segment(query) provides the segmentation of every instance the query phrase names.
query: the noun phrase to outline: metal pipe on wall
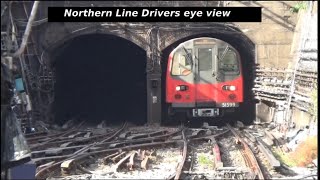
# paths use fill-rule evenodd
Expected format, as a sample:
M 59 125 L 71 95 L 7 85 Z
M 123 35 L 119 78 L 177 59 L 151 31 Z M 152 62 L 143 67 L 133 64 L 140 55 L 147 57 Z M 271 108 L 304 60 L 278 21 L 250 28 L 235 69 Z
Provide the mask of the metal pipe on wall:
M 39 3 L 41 2 L 39 1 L 35 1 L 33 5 L 32 10 L 30 15 L 30 19 L 29 17 L 28 22 L 26 27 L 25 32 L 23 36 L 22 42 L 19 49 L 13 54 L 13 57 L 17 57 L 21 55 L 24 51 L 29 38 L 29 37 L 31 30 L 32 25 L 35 19 Z

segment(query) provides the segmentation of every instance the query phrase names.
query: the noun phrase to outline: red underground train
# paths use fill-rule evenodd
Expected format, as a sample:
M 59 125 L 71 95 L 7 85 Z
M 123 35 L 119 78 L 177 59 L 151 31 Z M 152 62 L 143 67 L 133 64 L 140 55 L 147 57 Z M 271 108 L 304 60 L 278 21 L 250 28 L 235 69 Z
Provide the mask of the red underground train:
M 166 101 L 169 106 L 168 111 L 169 117 L 173 117 L 178 112 L 185 114 L 190 118 L 196 118 L 203 117 L 205 118 L 220 117 L 236 112 L 243 101 L 243 79 L 241 67 L 241 62 L 239 52 L 229 44 L 223 41 L 213 38 L 203 37 L 189 40 L 181 44 L 170 53 L 168 61 L 166 80 Z

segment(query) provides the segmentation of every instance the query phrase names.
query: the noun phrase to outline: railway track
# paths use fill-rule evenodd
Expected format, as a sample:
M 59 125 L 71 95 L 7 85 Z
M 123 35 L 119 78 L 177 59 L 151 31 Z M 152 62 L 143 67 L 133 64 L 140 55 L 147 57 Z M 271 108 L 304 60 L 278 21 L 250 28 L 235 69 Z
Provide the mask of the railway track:
M 45 178 L 46 175 L 52 172 L 57 168 L 65 161 L 67 161 L 71 159 L 76 158 L 86 152 L 92 147 L 93 147 L 97 144 L 100 144 L 111 140 L 119 134 L 125 128 L 127 123 L 125 122 L 120 128 L 116 130 L 111 133 L 104 134 L 100 136 L 90 137 L 92 138 L 88 138 L 83 142 L 87 142 L 94 141 L 94 142 L 85 146 L 69 155 L 61 156 L 55 159 L 54 156 L 50 156 L 50 162 L 46 164 L 39 167 L 38 168 L 38 172 L 36 173 L 36 177 L 37 179 L 41 179 Z M 63 137 L 70 134 L 70 131 L 74 133 L 73 128 L 57 138 L 65 138 Z M 69 140 L 64 143 L 74 144 L 72 143 L 77 142 L 79 141 L 73 139 Z M 57 143 L 53 141 L 59 139 L 55 138 L 54 140 L 48 141 L 41 146 L 39 147 L 43 147 L 43 145 L 48 145 L 50 142 Z M 33 159 L 36 163 L 40 160 Z M 32 146 L 31 148 L 32 150 L 32 147 L 38 147 L 36 146 Z M 57 160 L 59 159 L 65 159 L 63 160 Z M 107 137 L 108 138 L 103 138 L 103 137 Z M 47 153 L 45 152 L 45 154 L 49 154 Z M 40 161 L 43 162 L 43 161 L 44 160 Z M 59 144 L 62 142 L 58 143 Z M 53 146 L 48 146 L 51 147 Z
M 173 130 L 160 130 L 149 132 L 140 131 L 139 133 L 130 131 L 130 128 L 126 128 L 126 123 L 120 127 L 106 132 L 100 135 L 96 135 L 89 137 L 82 137 L 83 135 L 87 135 L 83 129 L 79 129 L 79 126 L 75 128 L 77 131 L 71 129 L 65 132 L 51 135 L 41 135 L 42 137 L 37 138 L 30 136 L 27 138 L 31 145 L 32 149 L 32 158 L 37 166 L 36 179 L 42 179 L 54 176 L 68 176 L 80 172 L 93 175 L 94 171 L 85 166 L 93 159 L 99 160 L 105 165 L 110 165 L 112 168 L 108 174 L 117 172 L 125 166 L 129 170 L 137 169 L 147 170 L 151 159 L 154 159 L 158 150 L 163 151 L 167 151 L 167 146 L 176 149 L 181 147 L 182 140 L 180 139 L 184 134 L 185 128 L 176 128 Z M 210 139 L 212 137 L 205 134 L 205 130 L 194 130 L 186 136 L 185 139 L 192 140 Z M 46 142 L 41 142 L 47 140 Z
M 268 179 L 272 178 L 272 175 L 281 176 L 281 175 L 274 171 L 281 166 L 279 161 L 275 158 L 267 146 L 259 137 L 255 137 L 247 131 L 237 131 L 227 123 L 227 130 L 223 133 L 219 135 L 217 134 L 210 138 L 208 142 L 202 141 L 189 140 L 184 140 L 185 144 L 183 154 L 183 158 L 179 165 L 184 164 L 183 171 L 180 171 L 181 167 L 179 166 L 176 172 L 182 174 L 173 176 L 167 179 L 227 179 Z M 226 142 L 221 142 L 223 138 L 229 140 Z M 208 162 L 204 162 L 203 157 L 207 158 Z M 238 151 L 238 154 L 232 154 L 231 151 L 235 152 Z M 246 136 L 251 135 L 250 139 Z M 235 162 L 227 162 L 231 160 Z
M 273 157 L 260 139 L 253 136 L 248 130 L 240 131 L 232 127 L 228 124 L 224 127 L 218 129 L 212 126 L 208 126 L 196 129 L 183 126 L 174 128 L 162 127 L 147 128 L 143 127 L 130 127 L 125 123 L 119 127 L 92 129 L 90 130 L 77 127 L 64 132 L 53 134 L 40 134 L 39 137 L 30 135 L 26 138 L 33 144 L 32 157 L 37 166 L 36 179 L 77 179 L 92 178 L 96 179 L 133 178 L 187 179 L 268 179 L 272 177 L 268 172 L 280 166 L 279 162 Z M 101 134 L 93 134 L 93 131 L 102 131 Z M 44 143 L 46 139 L 50 140 Z M 264 162 L 268 162 L 269 166 Z
M 216 134 L 206 139 L 202 138 L 192 139 L 187 140 L 187 136 L 183 136 L 183 155 L 181 161 L 178 166 L 175 173 L 166 179 L 227 179 L 265 179 L 263 174 L 257 161 L 255 156 L 249 147 L 246 143 L 234 129 L 229 125 L 227 125 L 227 129 L 222 133 Z M 242 160 L 242 163 L 238 164 L 232 164 L 228 163 L 226 159 L 221 156 L 221 153 L 230 156 L 229 150 L 223 149 L 221 152 L 219 140 L 223 134 L 223 138 L 227 137 L 233 141 L 234 150 L 239 152 Z M 234 137 L 227 135 L 229 131 Z
M 236 137 L 236 143 L 240 145 L 241 151 L 241 153 L 247 165 L 252 171 L 254 173 L 254 177 L 251 178 L 254 179 L 265 179 L 260 167 L 254 154 L 246 142 L 240 137 L 239 133 L 234 130 L 228 123 L 227 126 L 235 137 Z

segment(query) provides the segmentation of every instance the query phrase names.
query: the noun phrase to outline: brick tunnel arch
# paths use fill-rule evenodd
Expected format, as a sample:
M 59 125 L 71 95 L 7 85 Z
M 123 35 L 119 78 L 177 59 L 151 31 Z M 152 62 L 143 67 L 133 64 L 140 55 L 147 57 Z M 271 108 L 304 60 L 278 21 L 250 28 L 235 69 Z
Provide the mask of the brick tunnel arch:
M 103 28 L 102 26 L 98 26 L 92 25 L 88 27 L 84 24 L 77 25 L 77 26 L 73 25 L 73 26 L 66 24 L 51 23 L 46 25 L 41 31 L 39 40 L 41 45 L 44 50 L 45 54 L 44 55 L 48 57 L 44 59 L 48 60 L 49 65 L 53 58 L 51 57 L 54 51 L 58 48 L 64 45 L 66 42 L 79 36 L 94 34 L 97 34 L 114 36 L 125 39 L 145 50 L 149 48 L 144 37 L 138 35 L 133 32 L 127 31 L 126 26 L 122 26 L 118 27 L 116 23 L 114 28 L 118 28 L 118 31 L 114 31 L 113 29 Z
M 219 27 L 216 29 L 211 29 L 188 31 L 181 32 L 173 35 L 177 38 L 171 39 L 170 43 L 165 43 L 168 45 L 162 47 L 162 60 L 161 58 L 162 76 L 162 114 L 163 118 L 167 118 L 167 105 L 165 99 L 166 96 L 165 91 L 165 77 L 167 69 L 167 63 L 169 54 L 180 44 L 186 41 L 197 38 L 204 37 L 219 39 L 228 43 L 232 46 L 239 51 L 241 57 L 241 61 L 243 69 L 244 85 L 244 102 L 241 108 L 241 118 L 236 119 L 244 122 L 248 124 L 252 122 L 255 118 L 255 112 L 256 114 L 254 95 L 252 89 L 254 84 L 255 68 L 255 43 L 251 40 L 243 33 L 239 29 L 235 28 L 223 28 Z
M 120 122 L 126 120 L 131 121 L 137 124 L 142 124 L 146 122 L 146 102 L 146 74 L 145 72 L 147 59 L 146 52 L 144 49 L 128 40 L 114 35 L 101 33 L 89 34 L 84 34 L 69 38 L 53 46 L 48 52 L 51 67 L 54 69 L 56 78 L 54 102 L 52 106 L 55 122 L 62 124 L 68 120 L 73 119 L 86 120 L 89 122 L 97 123 L 103 121 L 110 124 Z

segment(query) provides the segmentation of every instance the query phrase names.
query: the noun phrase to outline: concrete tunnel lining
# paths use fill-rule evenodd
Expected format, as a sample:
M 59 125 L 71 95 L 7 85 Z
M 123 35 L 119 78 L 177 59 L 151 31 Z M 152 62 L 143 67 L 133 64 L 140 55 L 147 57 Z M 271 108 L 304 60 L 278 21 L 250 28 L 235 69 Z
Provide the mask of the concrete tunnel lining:
M 64 45 L 62 45 L 51 52 L 56 53 L 52 64 L 56 74 L 55 97 L 53 106 L 53 110 L 56 123 L 61 124 L 73 118 L 81 120 L 86 120 L 87 122 L 98 123 L 104 120 L 108 123 L 112 124 L 126 120 L 138 124 L 143 124 L 147 122 L 146 75 L 145 71 L 146 67 L 146 51 L 128 40 L 113 35 L 103 34 L 91 34 L 79 36 L 67 41 Z

